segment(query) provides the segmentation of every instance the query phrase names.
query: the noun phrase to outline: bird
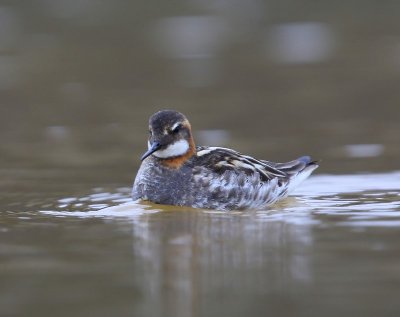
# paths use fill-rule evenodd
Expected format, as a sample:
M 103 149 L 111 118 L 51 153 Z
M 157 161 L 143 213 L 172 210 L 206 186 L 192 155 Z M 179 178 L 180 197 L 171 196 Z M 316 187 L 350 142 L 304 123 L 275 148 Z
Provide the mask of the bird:
M 185 115 L 175 110 L 161 110 L 152 115 L 149 120 L 148 150 L 141 157 L 142 162 L 135 178 L 132 191 L 132 199 L 152 202 L 156 204 L 182 206 L 205 209 L 224 210 L 257 210 L 267 208 L 279 200 L 286 197 L 305 179 L 318 167 L 318 162 L 313 160 L 308 156 L 304 156 L 286 163 L 277 163 L 265 160 L 259 160 L 231 149 L 222 147 L 196 146 L 193 137 L 191 125 Z

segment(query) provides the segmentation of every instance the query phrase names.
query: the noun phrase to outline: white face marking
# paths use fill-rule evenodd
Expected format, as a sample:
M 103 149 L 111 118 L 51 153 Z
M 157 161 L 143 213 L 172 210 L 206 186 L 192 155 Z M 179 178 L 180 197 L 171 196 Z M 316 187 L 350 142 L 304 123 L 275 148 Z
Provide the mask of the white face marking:
M 161 158 L 167 158 L 179 156 L 183 155 L 187 153 L 189 149 L 189 143 L 185 140 L 182 139 L 170 145 L 165 149 L 163 150 L 159 150 L 153 153 L 154 156 Z

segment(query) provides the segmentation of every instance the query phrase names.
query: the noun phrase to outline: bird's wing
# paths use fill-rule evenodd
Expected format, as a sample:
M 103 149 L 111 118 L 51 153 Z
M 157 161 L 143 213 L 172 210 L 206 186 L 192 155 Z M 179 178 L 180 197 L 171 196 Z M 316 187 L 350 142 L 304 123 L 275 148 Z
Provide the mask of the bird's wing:
M 197 150 L 196 157 L 198 165 L 202 166 L 218 174 L 222 174 L 226 171 L 232 171 L 238 174 L 242 174 L 251 175 L 257 172 L 260 176 L 260 180 L 267 182 L 277 177 L 280 178 L 286 178 L 290 175 L 285 171 L 286 167 L 285 165 L 282 169 L 278 166 L 280 164 L 259 160 L 230 149 L 219 147 L 198 147 Z

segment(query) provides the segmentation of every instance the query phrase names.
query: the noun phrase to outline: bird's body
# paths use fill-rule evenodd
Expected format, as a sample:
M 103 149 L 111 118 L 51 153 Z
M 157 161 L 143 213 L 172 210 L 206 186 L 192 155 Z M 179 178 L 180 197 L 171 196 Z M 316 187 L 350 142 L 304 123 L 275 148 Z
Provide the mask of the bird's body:
M 230 149 L 218 147 L 194 146 L 190 125 L 186 118 L 178 112 L 170 110 L 164 110 L 153 115 L 150 119 L 150 128 L 149 149 L 142 157 L 143 162 L 137 174 L 133 187 L 132 195 L 135 200 L 140 199 L 162 204 L 221 210 L 257 209 L 264 208 L 285 197 L 303 180 L 309 176 L 318 165 L 306 156 L 287 163 L 275 163 L 250 157 Z

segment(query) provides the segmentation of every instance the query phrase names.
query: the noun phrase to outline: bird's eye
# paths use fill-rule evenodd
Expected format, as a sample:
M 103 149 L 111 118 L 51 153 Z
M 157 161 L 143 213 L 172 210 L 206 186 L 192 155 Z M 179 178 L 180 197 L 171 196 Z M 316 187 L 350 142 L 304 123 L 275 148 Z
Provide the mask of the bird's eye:
M 181 130 L 182 126 L 183 125 L 179 124 L 177 125 L 172 127 L 171 132 L 175 134 L 179 132 Z
M 152 133 L 152 130 L 150 128 L 149 130 L 149 134 L 151 137 Z

